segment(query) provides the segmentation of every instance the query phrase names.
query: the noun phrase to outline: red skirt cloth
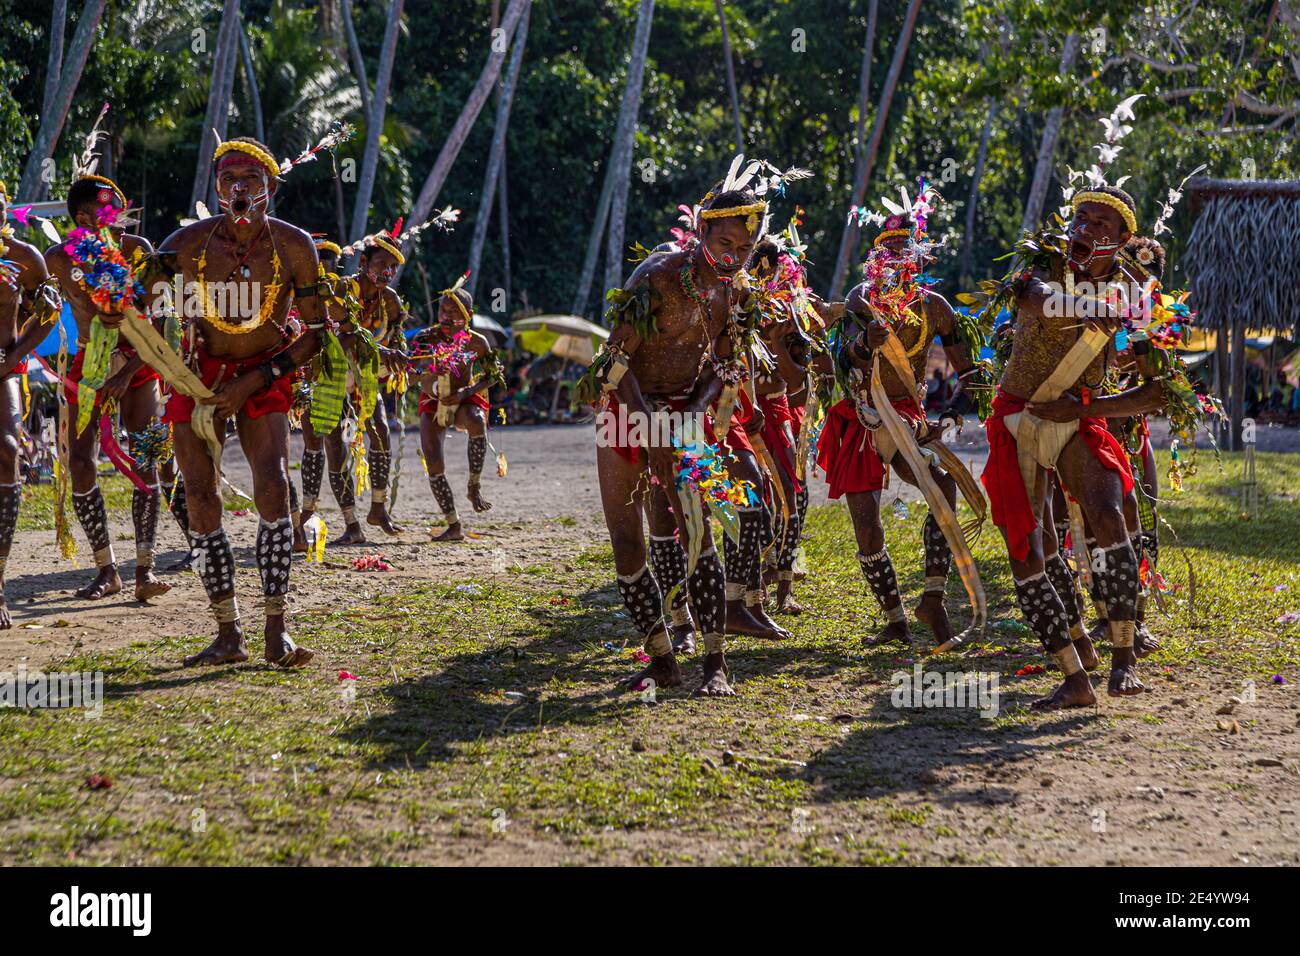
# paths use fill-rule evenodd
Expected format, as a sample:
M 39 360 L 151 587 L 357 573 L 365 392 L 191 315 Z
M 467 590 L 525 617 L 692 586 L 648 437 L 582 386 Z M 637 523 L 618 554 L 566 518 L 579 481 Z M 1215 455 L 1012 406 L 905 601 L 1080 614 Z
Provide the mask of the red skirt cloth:
M 1024 409 L 1027 400 L 1006 394 L 1000 388 L 995 394 L 991 415 L 985 422 L 990 454 L 980 479 L 989 498 L 992 518 L 1007 538 L 1010 555 L 1014 560 L 1024 560 L 1029 552 L 1029 538 L 1038 525 L 1020 469 L 1016 440 L 1001 419 Z M 1088 417 L 1079 420 L 1079 433 L 1089 451 L 1104 467 L 1120 474 L 1126 496 L 1133 486 L 1133 477 L 1124 448 L 1107 428 L 1105 418 Z
M 78 383 L 82 380 L 85 355 L 85 349 L 83 345 L 75 355 L 64 384 L 64 391 L 68 403 L 75 406 L 78 402 Z M 128 387 L 134 389 L 162 379 L 150 365 L 144 364 L 133 374 Z M 122 351 L 129 359 L 135 356 L 134 350 L 123 347 Z M 97 394 L 95 401 L 96 408 L 100 405 L 100 399 Z
M 874 492 L 882 489 L 885 470 L 884 465 L 874 447 L 871 432 L 859 421 L 853 400 L 844 399 L 830 408 L 818 442 L 817 463 L 824 473 L 829 487 L 828 497 L 835 499 L 846 493 Z M 921 422 L 921 414 L 915 401 L 908 398 L 890 402 L 892 407 L 913 427 Z
M 763 414 L 764 422 L 762 433 L 763 440 L 778 466 L 792 482 L 795 490 L 799 491 L 801 486 L 794 472 L 795 444 L 798 428 L 790 409 L 787 396 L 783 394 L 758 397 L 759 407 Z
M 278 348 L 242 359 L 210 355 L 201 347 L 196 347 L 191 364 L 203 383 L 214 389 L 221 384 L 270 361 L 283 349 Z M 241 411 L 251 420 L 275 413 L 287 414 L 292 404 L 292 379 L 288 375 L 277 378 L 271 385 L 256 390 L 246 401 Z M 173 390 L 167 400 L 163 423 L 174 424 L 190 422 L 195 406 L 195 400 Z
M 439 399 L 421 392 L 419 399 L 419 414 L 436 414 L 439 403 Z M 490 404 L 482 390 L 470 396 L 464 403 L 480 408 L 486 413 L 490 411 Z
M 799 438 L 801 433 L 806 412 L 806 405 L 800 405 L 796 406 L 788 406 L 792 424 L 792 433 L 797 446 Z
M 746 389 L 742 387 L 738 392 L 737 399 L 729 425 L 728 432 L 721 443 L 724 448 L 734 454 L 741 451 L 753 453 L 753 447 L 743 426 L 752 418 L 753 404 Z M 713 416 L 716 411 L 716 404 L 710 411 L 708 418 L 709 442 L 716 443 L 712 436 Z

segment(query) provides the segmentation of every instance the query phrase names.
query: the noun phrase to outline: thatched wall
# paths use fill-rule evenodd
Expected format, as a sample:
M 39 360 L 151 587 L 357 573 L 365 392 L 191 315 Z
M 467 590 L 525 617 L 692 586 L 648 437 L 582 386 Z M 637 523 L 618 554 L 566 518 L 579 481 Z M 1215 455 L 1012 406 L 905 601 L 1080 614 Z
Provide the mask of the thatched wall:
M 1265 328 L 1293 337 L 1300 334 L 1300 181 L 1246 181 L 1199 178 L 1191 180 L 1186 188 L 1191 209 L 1198 214 L 1181 264 L 1189 279 L 1190 304 L 1198 313 L 1197 324 L 1217 329 L 1229 328 L 1240 322 L 1251 328 Z

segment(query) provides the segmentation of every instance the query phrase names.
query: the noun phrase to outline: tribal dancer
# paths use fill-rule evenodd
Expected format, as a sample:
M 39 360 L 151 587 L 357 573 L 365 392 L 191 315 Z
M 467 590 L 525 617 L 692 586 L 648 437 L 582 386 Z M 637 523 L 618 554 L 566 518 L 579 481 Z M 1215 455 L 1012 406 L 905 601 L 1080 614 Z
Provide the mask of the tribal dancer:
M 23 417 L 23 399 L 22 382 L 27 372 L 27 357 L 58 319 L 61 307 L 56 283 L 52 281 L 41 253 L 35 247 L 16 239 L 8 222 L 8 192 L 0 182 L 0 342 L 6 343 L 0 350 L 0 630 L 12 628 L 12 621 L 4 598 L 3 577 L 16 526 L 22 488 L 19 472 L 19 440 Z
M 185 362 L 216 395 L 200 403 L 175 390 L 167 403 L 165 420 L 173 425 L 175 454 L 185 482 L 198 569 L 218 624 L 218 636 L 206 649 L 184 661 L 187 666 L 240 662 L 249 659 L 235 597 L 234 555 L 223 525 L 218 456 L 201 435 L 224 441 L 226 420 L 234 417 L 238 438 L 252 470 L 254 501 L 260 517 L 256 554 L 265 603 L 265 660 L 282 667 L 303 667 L 314 653 L 292 642 L 284 624 L 291 565 L 292 536 L 287 471 L 291 374 L 316 354 L 325 322 L 318 289 L 319 263 L 310 235 L 266 213 L 282 169 L 264 145 L 245 136 L 220 144 L 215 152 L 217 196 L 223 213 L 182 227 L 163 242 L 154 260 L 161 273 L 181 273 L 187 285 L 197 290 L 196 316 L 185 331 Z M 287 315 L 291 301 L 296 303 L 305 332 L 288 346 Z M 214 305 L 214 285 L 224 296 L 225 310 Z M 237 304 L 252 301 L 249 316 Z
M 770 368 L 760 368 L 755 377 L 755 389 L 764 422 L 762 440 L 777 466 L 775 477 L 780 483 L 779 508 L 775 508 L 777 547 L 770 549 L 768 561 L 777 581 L 776 612 L 799 615 L 805 609 L 793 599 L 794 566 L 807 506 L 807 488 L 797 466 L 797 444 L 807 386 L 807 369 L 793 358 L 788 342 L 793 338 L 807 342 L 844 313 L 843 303 L 828 305 L 807 288 L 803 245 L 799 240 L 797 214 L 783 235 L 766 237 L 757 245 L 750 271 L 762 320 L 762 340 L 773 360 Z M 790 392 L 797 389 L 801 394 L 797 416 L 790 403 Z
M 107 509 L 96 477 L 101 435 L 99 416 L 120 410 L 122 424 L 132 436 L 156 425 L 160 398 L 158 373 L 123 342 L 101 358 L 113 364 L 95 372 L 95 383 L 82 382 L 86 363 L 99 364 L 91 338 L 104 332 L 95 318 L 106 310 L 103 302 L 87 284 L 88 266 L 77 241 L 78 235 L 93 234 L 111 220 L 109 228 L 124 258 L 137 261 L 154 251 L 146 239 L 126 232 L 127 198 L 111 179 L 87 174 L 71 183 L 66 204 L 76 229 L 67 242 L 53 246 L 44 254 L 50 273 L 56 277 L 77 324 L 77 353 L 63 385 L 71 419 L 77 419 L 68 434 L 68 459 L 74 511 L 92 549 L 98 572 L 95 579 L 75 592 L 81 599 L 96 600 L 118 593 L 122 586 L 111 541 Z M 167 592 L 172 588 L 154 575 L 154 556 L 161 490 L 156 463 L 146 468 L 139 464 L 133 469 L 150 491 L 132 488 L 132 515 L 135 537 L 135 598 L 142 601 Z M 95 411 L 89 416 L 77 412 L 81 402 L 91 403 Z
M 468 272 L 450 288 L 443 290 L 439 301 L 438 324 L 418 333 L 413 339 L 413 363 L 430 363 L 421 376 L 420 411 L 421 444 L 431 489 L 448 525 L 433 541 L 460 541 L 465 536 L 445 470 L 444 446 L 447 429 L 454 427 L 467 433 L 469 474 L 467 494 L 475 512 L 484 513 L 492 507 L 482 496 L 481 477 L 487 453 L 487 414 L 490 407 L 485 391 L 493 383 L 503 384 L 504 376 L 500 360 L 485 337 L 471 328 L 473 301 L 464 285 Z
M 304 451 L 301 465 L 302 499 L 300 523 L 305 527 L 318 510 L 322 481 L 328 464 L 331 489 L 344 520 L 345 530 L 337 543 L 346 544 L 364 542 L 365 538 L 356 517 L 354 485 L 346 474 L 347 450 L 339 422 L 346 402 L 346 388 L 335 389 L 321 367 L 326 353 L 322 351 L 304 370 L 299 389 L 306 397 L 301 417 Z M 342 330 L 349 329 L 358 306 L 354 293 L 357 286 L 338 275 L 341 247 L 330 241 L 318 238 L 315 242 L 321 269 L 320 280 L 321 303 L 329 326 Z M 294 543 L 297 550 L 307 551 L 310 543 L 304 538 Z M 317 424 L 324 426 L 324 434 L 317 430 Z
M 988 305 L 990 314 L 1007 304 L 1016 314 L 1011 350 L 986 427 L 991 451 L 982 479 L 992 506 L 993 519 L 1006 538 L 1021 611 L 1066 676 L 1059 689 L 1033 706 L 1046 709 L 1091 706 L 1096 700 L 1084 666 L 1096 656 L 1089 638 L 1072 633 L 1061 593 L 1069 576 L 1050 522 L 1039 528 L 1048 488 L 1047 471 L 1055 469 L 1067 492 L 1077 498 L 1101 551 L 1091 564 L 1097 594 L 1107 607 L 1113 650 L 1108 692 L 1113 696 L 1139 694 L 1145 689 L 1137 677 L 1133 641 L 1139 567 L 1125 528 L 1122 502 L 1134 485 L 1126 454 L 1104 423 L 1108 412 L 1131 414 L 1148 409 L 1145 397 L 1129 394 L 1093 398 L 1105 375 L 1113 331 L 1128 315 L 1120 283 L 1134 283 L 1116 255 L 1137 230 L 1133 199 L 1119 188 L 1102 185 L 1072 194 L 1073 217 L 1066 236 L 1043 235 L 1021 245 L 1011 273 Z
M 977 389 L 983 382 L 984 368 L 975 363 L 985 334 L 972 320 L 956 314 L 944 297 L 929 289 L 923 271 L 931 244 L 924 239 L 924 215 L 930 210 L 930 195 L 924 188 L 916 203 L 900 207 L 892 204 L 864 267 L 867 279 L 849 292 L 844 322 L 833 333 L 833 349 L 840 389 L 846 397 L 830 408 L 818 448 L 818 463 L 826 475 L 831 499 L 846 496 L 858 547 L 858 559 L 869 586 L 887 619 L 885 629 L 865 642 L 867 646 L 910 641 L 910 634 L 880 516 L 880 498 L 888 466 L 907 484 L 920 487 L 912 465 L 883 421 L 884 414 L 896 415 L 925 447 L 943 436 L 926 422 L 923 401 L 930 347 L 936 335 L 962 381 Z M 925 575 L 924 592 L 913 613 L 933 631 L 938 648 L 946 649 L 958 643 L 943 600 L 953 557 L 952 547 L 932 505 L 922 529 Z M 965 469 L 941 447 L 925 449 L 920 456 L 950 513 L 955 512 L 959 484 L 954 474 Z M 891 336 L 896 336 L 906 361 L 905 377 L 895 362 L 879 361 L 880 387 L 891 408 L 882 410 L 873 394 L 872 369 Z
M 614 329 L 579 387 L 579 401 L 604 393 L 597 431 L 597 463 L 603 508 L 612 543 L 620 593 L 651 662 L 623 684 L 636 689 L 649 680 L 662 687 L 679 686 L 683 679 L 663 615 L 664 593 L 684 586 L 705 653 L 697 696 L 733 696 L 725 655 L 728 584 L 714 545 L 709 517 L 700 505 L 700 497 L 730 525 L 724 540 L 752 538 L 753 580 L 757 587 L 761 512 L 733 508 L 737 500 L 756 502 L 757 491 L 728 466 L 731 477 L 721 476 L 716 435 L 738 427 L 730 411 L 740 383 L 743 359 L 736 351 L 736 312 L 753 315 L 757 308 L 741 277 L 759 236 L 766 206 L 748 185 L 755 169 L 738 176 L 739 157 L 725 180 L 688 216 L 693 233 L 679 250 L 653 252 L 640 263 L 622 289 L 610 292 L 607 318 Z M 643 512 L 653 541 L 669 541 L 675 533 L 690 555 L 685 562 L 656 562 L 656 572 L 650 570 L 642 524 Z M 671 436 L 650 424 L 664 420 L 681 422 Z M 720 422 L 707 412 L 725 394 Z
M 403 529 L 394 523 L 388 511 L 388 492 L 392 463 L 392 441 L 384 396 L 390 376 L 404 367 L 404 329 L 408 315 L 406 306 L 391 284 L 397 268 L 406 262 L 401 250 L 400 221 L 391 233 L 372 236 L 363 242 L 358 273 L 348 279 L 354 283 L 353 290 L 360 304 L 352 332 L 341 337 L 346 349 L 355 355 L 359 374 L 367 375 L 365 363 L 375 364 L 369 350 L 377 354 L 377 388 L 373 411 L 368 414 L 361 408 L 365 431 L 370 443 L 368 474 L 371 490 L 371 502 L 365 523 L 381 528 L 388 535 L 400 534 Z M 360 526 L 350 527 L 344 540 L 365 541 Z M 370 397 L 359 390 L 354 396 L 362 406 L 368 404 Z M 335 472 L 330 470 L 331 485 L 336 481 Z

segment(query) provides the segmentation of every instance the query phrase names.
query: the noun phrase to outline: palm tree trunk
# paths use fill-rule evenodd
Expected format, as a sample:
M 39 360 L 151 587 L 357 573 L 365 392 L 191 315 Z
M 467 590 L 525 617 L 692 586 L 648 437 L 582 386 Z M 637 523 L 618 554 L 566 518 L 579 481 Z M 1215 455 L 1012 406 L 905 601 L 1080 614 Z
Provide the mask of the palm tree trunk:
M 357 38 L 352 12 L 351 0 L 342 0 L 341 5 L 342 16 L 352 70 L 357 81 L 360 92 L 363 116 L 369 118 L 371 110 L 371 102 L 369 85 L 366 77 L 365 66 Z
M 240 39 L 243 33 L 242 12 L 236 11 L 235 25 L 228 40 L 228 47 L 223 63 L 223 73 L 221 79 L 220 101 L 222 105 L 218 112 L 215 125 L 216 134 L 222 141 L 227 138 L 229 120 L 230 106 L 233 101 L 234 79 L 237 71 Z M 216 208 L 217 197 L 214 176 L 208 195 L 210 208 Z M 272 196 L 268 203 L 268 208 L 273 200 Z
M 64 40 L 66 28 L 67 0 L 54 0 L 51 19 L 50 42 L 42 106 L 42 117 L 53 111 L 60 80 L 64 50 Z
M 888 116 L 906 58 L 906 54 L 919 12 L 921 0 L 910 0 L 894 49 L 894 54 L 882 91 L 870 139 L 867 144 L 862 167 L 854 184 L 852 205 L 861 205 L 878 153 Z M 856 245 L 858 232 L 856 221 L 847 222 L 843 232 L 830 290 L 830 298 L 838 299 L 842 292 L 851 254 Z
M 238 38 L 242 63 L 254 117 L 255 136 L 261 142 L 266 143 L 264 117 L 259 87 L 256 77 L 252 55 L 246 27 L 241 21 L 241 25 Z M 272 215 L 275 211 L 275 195 L 269 197 L 268 210 Z
M 511 276 L 511 263 L 507 181 L 507 157 L 503 152 L 497 189 L 498 194 L 497 205 L 499 220 L 499 233 L 502 255 L 503 285 L 507 315 L 511 312 L 510 305 L 512 299 Z
M 1049 110 L 1045 122 L 1030 190 L 1026 202 L 1021 228 L 1022 232 L 1033 231 L 1040 223 L 1054 164 L 1054 153 L 1063 122 L 1064 106 L 1056 106 Z M 1063 50 L 1058 75 L 1064 77 L 1072 67 L 1080 45 L 1080 35 L 1072 32 L 1066 39 Z
M 606 262 L 605 285 L 606 289 L 620 287 L 623 281 L 625 221 L 640 98 L 651 30 L 655 0 L 641 0 L 628 77 L 620 112 L 620 126 L 611 160 L 610 171 L 614 178 L 612 188 L 606 246 Z
M 979 191 L 979 187 L 986 162 L 992 127 L 999 106 L 993 97 L 988 97 L 987 102 L 986 118 L 983 126 L 967 203 L 959 273 L 963 286 L 967 284 L 971 274 L 974 235 Z
M 41 175 L 44 163 L 52 154 L 64 125 L 106 4 L 106 0 L 86 0 L 70 49 L 59 71 L 59 81 L 52 108 L 42 112 L 41 122 L 20 181 L 17 197 L 27 201 L 38 201 L 44 198 L 47 186 Z
M 511 105 L 521 67 L 528 29 L 530 6 L 524 12 L 515 33 L 510 60 L 502 87 L 499 92 L 491 147 L 482 187 L 478 214 L 476 218 L 469 260 L 470 278 L 468 284 L 470 293 L 473 298 L 477 289 L 483 248 L 499 181 L 504 157 Z
M 212 171 L 212 159 L 216 144 L 214 131 L 228 113 L 228 99 L 222 99 L 227 60 L 233 58 L 236 35 L 239 25 L 239 0 L 224 0 L 213 63 L 209 94 L 189 208 L 193 209 L 198 202 L 206 199 Z
M 867 29 L 860 72 L 857 107 L 858 111 L 855 135 L 854 174 L 854 183 L 858 181 L 865 159 L 865 142 L 864 137 L 867 109 L 869 104 L 870 80 L 872 70 L 876 28 L 878 16 L 878 0 L 870 0 Z
M 715 5 L 720 23 L 728 88 L 732 107 L 735 130 L 735 151 L 743 151 L 744 143 L 736 79 L 723 0 L 715 0 Z
M 390 0 L 385 36 L 379 62 L 371 111 L 367 115 L 367 127 L 362 166 L 354 205 L 349 242 L 354 242 L 362 237 L 366 232 L 370 202 L 377 172 L 380 140 L 384 123 L 404 0 Z
M 423 185 L 410 216 L 410 223 L 419 224 L 428 219 L 432 212 L 442 186 L 480 112 L 489 97 L 504 64 L 505 54 L 494 50 L 489 55 L 488 59 L 457 120 L 447 137 Z M 501 23 L 502 34 L 509 42 L 524 11 L 532 0 L 511 0 Z

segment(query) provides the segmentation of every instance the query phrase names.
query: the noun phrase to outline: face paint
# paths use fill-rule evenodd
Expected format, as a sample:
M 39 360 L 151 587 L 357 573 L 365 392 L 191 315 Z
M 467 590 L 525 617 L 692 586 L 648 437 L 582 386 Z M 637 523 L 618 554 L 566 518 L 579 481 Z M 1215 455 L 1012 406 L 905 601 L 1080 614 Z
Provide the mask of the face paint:
M 738 256 L 729 251 L 716 258 L 711 254 L 706 243 L 701 243 L 701 249 L 706 262 L 713 270 L 720 282 L 729 283 L 734 276 L 726 273 L 733 273 L 738 269 L 740 264 Z
M 372 265 L 367 271 L 367 273 L 374 284 L 378 286 L 387 286 L 390 282 L 396 270 L 393 266 L 378 268 Z
M 269 200 L 269 190 L 263 190 L 259 195 L 250 198 L 242 195 L 237 195 L 229 199 L 218 196 L 219 207 L 233 218 L 234 222 L 238 225 L 246 225 L 251 223 L 251 213 L 260 207 L 266 206 Z
M 1090 239 L 1082 235 L 1082 226 L 1077 224 L 1072 226 L 1068 236 L 1070 243 L 1070 249 L 1068 263 L 1074 270 L 1080 272 L 1086 270 L 1095 259 L 1112 256 L 1119 249 L 1119 243 L 1112 241 L 1108 235 L 1096 240 Z M 1087 255 L 1080 260 L 1075 247 L 1082 246 L 1087 248 Z

